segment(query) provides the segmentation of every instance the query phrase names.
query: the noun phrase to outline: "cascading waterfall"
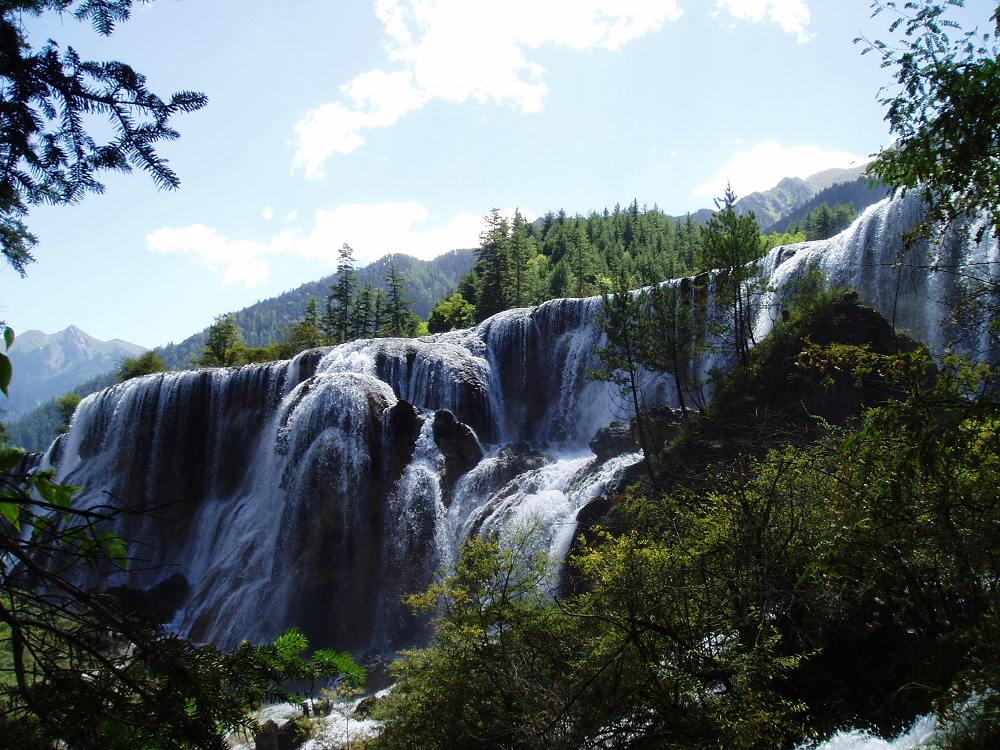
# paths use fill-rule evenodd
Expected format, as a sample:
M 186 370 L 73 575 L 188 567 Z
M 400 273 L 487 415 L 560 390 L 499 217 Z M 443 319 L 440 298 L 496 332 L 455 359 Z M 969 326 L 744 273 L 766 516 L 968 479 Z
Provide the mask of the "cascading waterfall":
M 640 457 L 632 452 L 599 460 L 587 447 L 598 428 L 632 416 L 612 384 L 588 380 L 587 372 L 599 364 L 592 350 L 602 344 L 600 298 L 559 300 L 498 314 L 475 328 L 411 340 L 367 340 L 304 353 L 290 362 L 144 376 L 85 398 L 60 446 L 59 480 L 84 487 L 79 503 L 106 503 L 109 495 L 139 513 L 124 515 L 117 531 L 132 542 L 137 562 L 110 582 L 145 590 L 171 582 L 179 605 L 171 626 L 193 639 L 231 646 L 243 639 L 268 640 L 292 625 L 302 628 L 316 646 L 388 651 L 422 638 L 423 626 L 408 616 L 398 597 L 426 586 L 437 567 L 453 563 L 463 540 L 473 533 L 508 533 L 527 524 L 538 525 L 553 561 L 569 548 L 580 509 L 614 484 Z M 920 207 L 911 199 L 886 201 L 867 210 L 847 231 L 830 240 L 776 248 L 759 265 L 767 287 L 755 324 L 758 340 L 769 330 L 787 283 L 816 266 L 833 282 L 853 286 L 863 298 L 940 351 L 949 343 L 940 300 L 952 292 L 953 279 L 937 278 L 922 261 L 898 274 L 899 234 L 916 221 Z M 996 240 L 988 235 L 976 244 L 973 233 L 947 235 L 935 249 L 938 259 L 996 260 Z M 646 392 L 646 405 L 673 404 L 672 378 L 661 374 Z M 712 307 L 711 282 L 686 281 L 705 309 Z M 436 428 L 443 409 L 459 420 L 448 436 Z M 702 370 L 718 362 L 708 355 Z

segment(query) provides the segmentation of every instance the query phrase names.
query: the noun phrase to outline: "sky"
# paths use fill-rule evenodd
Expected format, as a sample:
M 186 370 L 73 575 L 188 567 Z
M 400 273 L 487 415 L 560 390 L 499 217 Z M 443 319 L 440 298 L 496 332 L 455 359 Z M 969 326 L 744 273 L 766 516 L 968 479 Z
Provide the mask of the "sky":
M 204 91 L 209 106 L 173 120 L 182 137 L 159 148 L 183 182 L 177 191 L 161 191 L 143 174 L 107 175 L 105 194 L 88 196 L 80 205 L 32 208 L 27 224 L 40 240 L 26 278 L 0 267 L 0 317 L 16 330 L 40 329 L 50 334 L 73 324 L 101 339 L 120 338 L 149 347 L 183 339 L 220 316 L 335 271 L 338 248 L 347 241 L 362 265 L 392 251 L 430 258 L 457 247 L 476 247 L 484 216 L 494 207 L 537 216 L 562 208 L 572 215 L 637 202 L 678 214 L 711 206 L 728 179 L 738 196 L 771 187 L 783 176 L 807 176 L 825 168 L 860 165 L 891 140 L 877 94 L 891 79 L 873 55 L 862 56 L 854 37 L 887 38 L 885 17 L 871 19 L 868 0 L 289 0 L 162 0 L 138 7 L 131 20 L 104 39 L 66 15 L 23 20 L 36 44 L 50 37 L 92 59 L 122 59 L 147 76 L 150 88 L 164 96 L 179 90 Z M 969 0 L 963 16 L 985 27 L 992 0 Z

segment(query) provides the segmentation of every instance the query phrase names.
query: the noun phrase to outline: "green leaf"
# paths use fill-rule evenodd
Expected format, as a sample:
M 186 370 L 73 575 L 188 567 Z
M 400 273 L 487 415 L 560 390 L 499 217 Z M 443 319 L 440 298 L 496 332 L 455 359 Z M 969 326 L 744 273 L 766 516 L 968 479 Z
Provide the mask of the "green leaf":
M 12 328 L 6 326 L 4 333 L 4 339 L 7 350 L 11 347 L 15 339 L 15 334 Z
M 124 571 L 127 567 L 127 549 L 123 539 L 115 534 L 111 533 L 104 533 L 99 539 L 101 546 L 106 554 Z
M 0 353 L 0 389 L 5 395 L 9 396 L 8 387 L 12 378 L 12 367 L 9 358 L 4 354 Z
M 45 477 L 40 477 L 36 479 L 35 486 L 42 498 L 53 505 L 63 508 L 68 508 L 72 501 L 73 496 L 80 491 L 81 487 L 77 486 L 58 484 Z
M 0 502 L 0 513 L 16 530 L 20 530 L 20 504 L 9 502 Z
M 6 474 L 12 471 L 23 458 L 27 452 L 20 448 L 5 448 L 0 451 L 0 474 Z

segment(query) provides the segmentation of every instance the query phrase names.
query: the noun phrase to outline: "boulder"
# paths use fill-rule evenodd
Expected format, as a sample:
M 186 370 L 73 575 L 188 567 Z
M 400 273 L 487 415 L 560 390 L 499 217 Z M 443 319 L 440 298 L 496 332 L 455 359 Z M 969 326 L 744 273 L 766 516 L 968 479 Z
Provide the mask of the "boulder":
M 190 584 L 182 574 L 175 573 L 147 590 L 126 586 L 118 586 L 107 590 L 119 605 L 128 610 L 151 618 L 160 623 L 169 622 L 187 599 L 190 591 Z
M 293 719 L 279 726 L 274 720 L 268 720 L 254 736 L 254 744 L 255 750 L 295 750 L 303 745 L 308 737 L 306 733 L 296 720 Z
M 388 443 L 386 447 L 386 463 L 390 481 L 395 482 L 401 475 L 405 468 L 411 461 L 423 421 L 417 409 L 410 403 L 404 400 L 400 400 L 389 410 L 388 419 Z
M 612 457 L 637 450 L 636 440 L 629 426 L 621 422 L 614 422 L 610 425 L 599 429 L 589 443 L 589 447 L 600 461 L 604 461 Z
M 434 413 L 433 432 L 434 439 L 445 460 L 445 465 L 442 484 L 445 503 L 449 502 L 452 489 L 459 478 L 479 463 L 483 456 L 483 451 L 475 434 L 469 426 L 457 420 L 453 413 L 448 410 L 439 410 Z
M 352 715 L 357 718 L 365 718 L 369 717 L 380 699 L 377 695 L 372 695 L 362 699 L 357 705 Z

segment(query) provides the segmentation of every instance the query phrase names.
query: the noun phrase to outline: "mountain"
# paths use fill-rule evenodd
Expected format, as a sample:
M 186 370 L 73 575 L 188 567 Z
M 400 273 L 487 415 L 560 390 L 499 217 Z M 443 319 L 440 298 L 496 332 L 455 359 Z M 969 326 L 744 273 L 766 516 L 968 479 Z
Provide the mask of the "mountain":
M 742 214 L 754 212 L 762 231 L 769 232 L 780 221 L 807 203 L 819 193 L 839 184 L 856 182 L 863 176 L 867 164 L 859 167 L 828 169 L 805 178 L 789 177 L 784 178 L 774 187 L 769 190 L 751 193 L 739 199 L 735 204 L 735 209 Z
M 358 270 L 359 285 L 370 284 L 383 290 L 390 266 L 395 266 L 406 280 L 409 297 L 414 304 L 412 310 L 425 320 L 433 305 L 456 288 L 461 277 L 472 268 L 475 261 L 474 249 L 461 249 L 447 252 L 429 261 L 398 253 L 387 255 Z M 331 274 L 315 281 L 309 282 L 275 297 L 260 301 L 234 313 L 236 324 L 248 346 L 265 346 L 281 338 L 289 327 L 299 321 L 310 298 L 316 296 L 322 310 L 337 274 Z M 191 361 L 201 355 L 207 333 L 207 328 L 176 344 L 172 343 L 156 348 L 170 369 L 185 369 L 191 365 Z
M 15 420 L 46 401 L 67 392 L 83 382 L 100 374 L 116 369 L 122 358 L 136 356 L 146 351 L 144 347 L 118 339 L 101 341 L 72 325 L 56 334 L 46 334 L 38 330 L 27 330 L 17 337 L 9 353 L 14 372 L 10 396 L 3 404 L 5 421 Z
M 830 185 L 816 194 L 809 200 L 780 219 L 771 226 L 771 231 L 784 232 L 788 227 L 804 218 L 817 207 L 825 203 L 831 207 L 842 204 L 851 205 L 857 213 L 887 196 L 890 189 L 881 184 L 874 186 L 869 185 L 867 178 L 860 176 L 852 181 Z

